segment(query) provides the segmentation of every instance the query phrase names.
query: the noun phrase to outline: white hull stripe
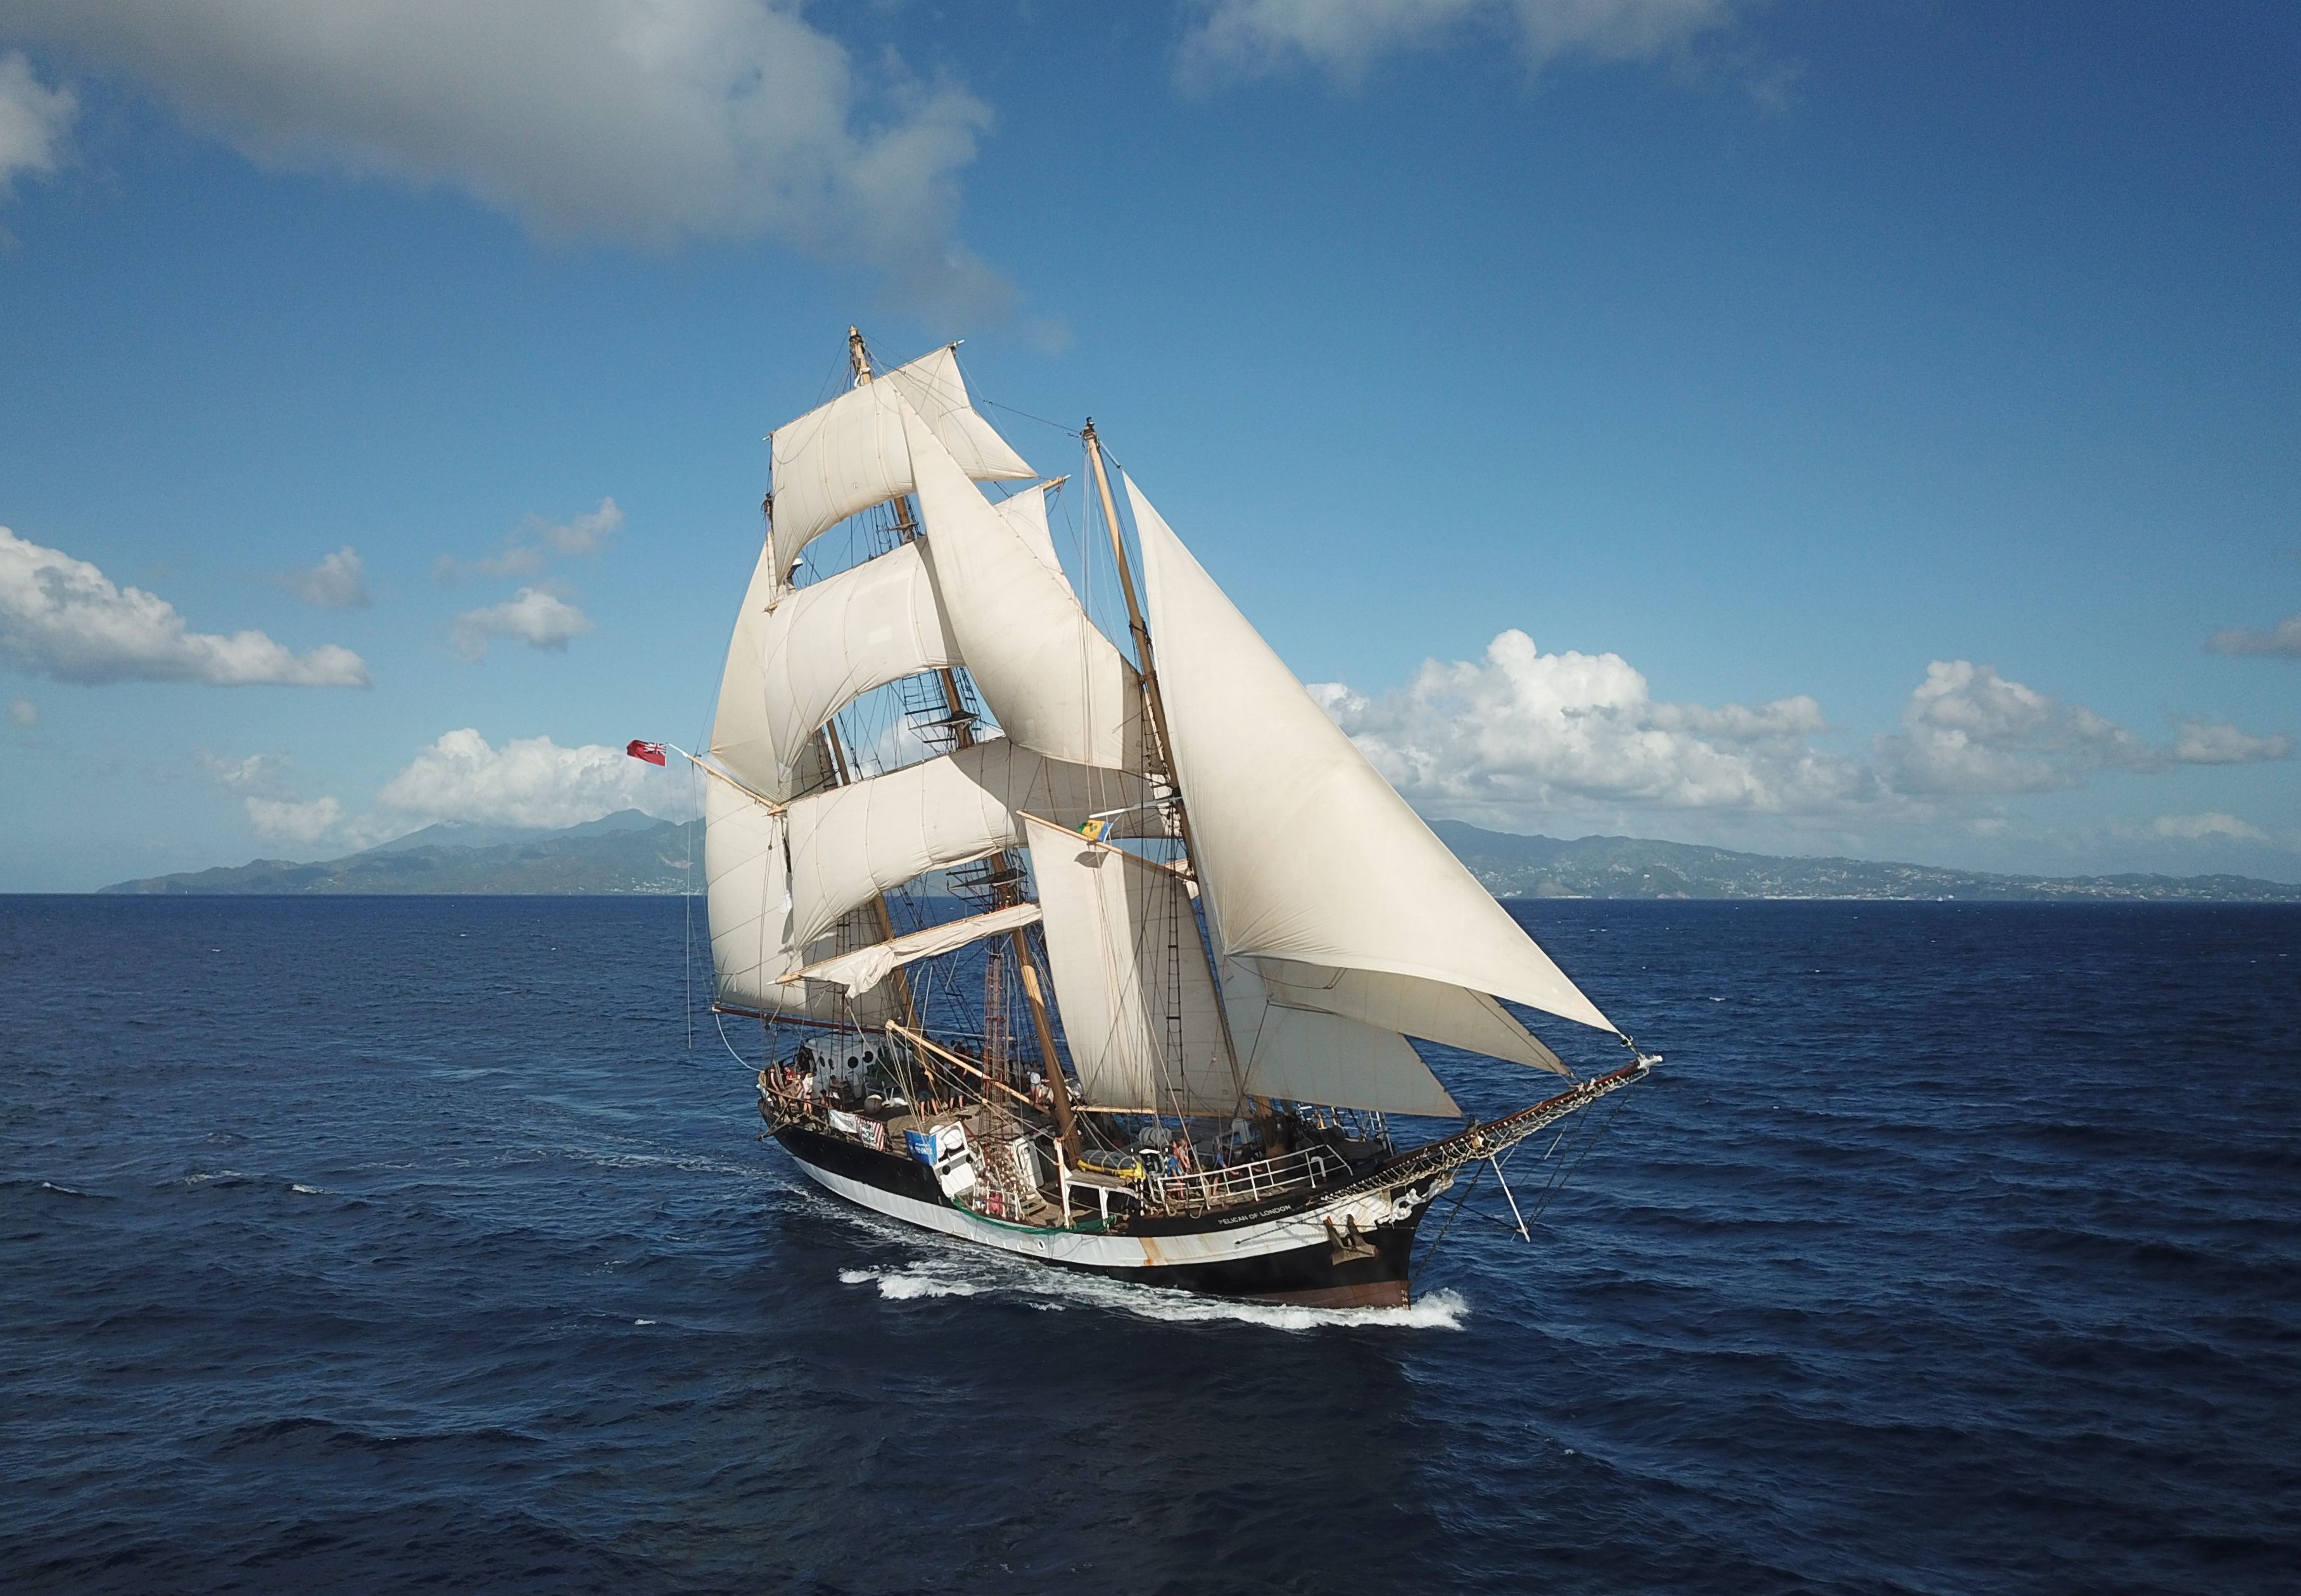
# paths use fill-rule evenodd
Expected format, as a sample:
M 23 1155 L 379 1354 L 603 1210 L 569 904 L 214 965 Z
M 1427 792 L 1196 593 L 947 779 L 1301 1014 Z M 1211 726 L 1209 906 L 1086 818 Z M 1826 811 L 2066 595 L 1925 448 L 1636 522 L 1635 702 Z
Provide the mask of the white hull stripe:
M 1361 1196 L 1334 1207 L 1227 1230 L 1141 1237 L 1047 1230 L 1002 1224 L 950 1206 L 931 1204 L 832 1173 L 792 1154 L 801 1169 L 827 1190 L 860 1206 L 918 1226 L 1024 1257 L 1095 1270 L 1140 1271 L 1183 1266 L 1226 1263 L 1328 1243 L 1327 1221 L 1342 1232 L 1353 1217 L 1363 1233 L 1407 1217 L 1414 1206 L 1411 1199 L 1394 1203 L 1385 1195 Z

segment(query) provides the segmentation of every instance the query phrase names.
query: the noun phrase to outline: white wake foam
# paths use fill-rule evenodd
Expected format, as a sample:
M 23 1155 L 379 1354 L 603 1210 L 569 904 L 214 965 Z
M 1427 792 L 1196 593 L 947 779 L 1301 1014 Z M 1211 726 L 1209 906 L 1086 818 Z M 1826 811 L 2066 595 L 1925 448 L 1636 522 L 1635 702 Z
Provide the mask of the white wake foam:
M 1403 1308 L 1325 1308 L 1243 1301 L 1124 1282 L 1015 1258 L 920 1230 L 832 1197 L 809 1183 L 792 1182 L 788 1189 L 803 1202 L 896 1243 L 926 1252 L 896 1269 L 842 1268 L 837 1276 L 844 1285 L 874 1284 L 884 1300 L 985 1296 L 1013 1299 L 1042 1311 L 1060 1311 L 1066 1305 L 1098 1308 L 1167 1323 L 1236 1323 L 1293 1333 L 1330 1329 L 1460 1330 L 1470 1310 L 1467 1300 L 1453 1291 L 1439 1291 Z
M 923 1298 L 966 1297 L 976 1295 L 984 1288 L 975 1283 L 921 1269 L 885 1271 L 863 1269 L 841 1270 L 839 1276 L 842 1283 L 852 1284 L 874 1283 L 883 1298 L 889 1300 L 907 1300 Z

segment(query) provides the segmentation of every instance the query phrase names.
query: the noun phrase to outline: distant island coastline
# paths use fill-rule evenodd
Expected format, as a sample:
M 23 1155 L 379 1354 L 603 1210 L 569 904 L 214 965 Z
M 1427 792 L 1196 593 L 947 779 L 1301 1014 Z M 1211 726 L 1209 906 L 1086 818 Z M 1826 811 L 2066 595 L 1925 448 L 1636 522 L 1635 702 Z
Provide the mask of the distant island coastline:
M 1571 841 L 1492 831 L 1442 819 L 1433 828 L 1479 881 L 1500 898 L 2301 902 L 2301 886 L 2234 875 L 2178 877 L 2138 873 L 2069 877 L 2009 875 L 1832 857 L 1775 856 L 1700 846 L 1620 837 L 1587 837 Z M 700 883 L 700 824 L 657 820 L 634 810 L 563 831 L 527 831 L 446 823 L 344 858 L 308 864 L 271 860 L 120 882 L 98 890 L 108 894 L 198 895 L 675 895 Z

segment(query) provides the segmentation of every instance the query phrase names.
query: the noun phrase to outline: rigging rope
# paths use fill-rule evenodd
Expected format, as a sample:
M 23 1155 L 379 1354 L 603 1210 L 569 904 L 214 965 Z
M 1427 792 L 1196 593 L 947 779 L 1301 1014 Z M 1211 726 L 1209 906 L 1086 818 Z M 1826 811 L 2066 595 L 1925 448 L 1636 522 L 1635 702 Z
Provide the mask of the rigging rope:
M 990 400 L 980 394 L 976 394 L 972 397 L 976 405 L 1001 410 L 1012 414 L 1064 433 L 1073 438 L 1084 437 L 1082 431 L 1000 403 Z

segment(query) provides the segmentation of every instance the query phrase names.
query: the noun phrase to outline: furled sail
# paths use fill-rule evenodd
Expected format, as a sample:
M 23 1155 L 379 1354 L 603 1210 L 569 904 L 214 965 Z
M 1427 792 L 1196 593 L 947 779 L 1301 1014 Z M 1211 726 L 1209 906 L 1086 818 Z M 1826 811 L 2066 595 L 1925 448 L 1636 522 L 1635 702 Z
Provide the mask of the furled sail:
M 1149 610 L 1176 771 L 1190 806 L 1197 865 L 1228 953 L 1418 978 L 1511 999 L 1598 1029 L 1615 1029 L 1450 852 L 1318 706 L 1129 480 L 1125 484 L 1143 556 Z
M 884 987 L 850 1000 L 840 987 L 812 980 L 785 985 L 782 978 L 800 971 L 806 960 L 787 934 L 791 900 L 783 862 L 783 822 L 774 811 L 715 777 L 705 781 L 705 878 L 717 1002 L 764 1015 L 878 1025 L 899 1015 L 895 990 Z M 839 952 L 838 943 L 876 940 L 879 932 L 858 917 L 845 924 L 834 922 L 813 951 L 822 959 Z
M 1276 1000 L 1248 960 L 1226 959 L 1223 989 L 1234 1040 L 1243 1064 L 1248 1091 L 1261 1097 L 1318 1102 L 1394 1114 L 1455 1118 L 1460 1111 L 1451 1096 L 1401 1033 L 1319 1009 L 1290 1007 Z
M 1049 965 L 1070 1055 L 1087 1099 L 1094 1106 L 1177 1114 L 1232 1112 L 1243 1096 L 1224 1053 L 1221 1022 L 1186 883 L 1178 874 L 1127 851 L 1093 841 L 1032 814 L 1023 817 L 1046 930 Z M 1179 1027 L 1170 1035 L 1169 1016 L 1179 1016 Z
M 977 689 L 1007 736 L 1030 749 L 1075 764 L 1117 770 L 1142 768 L 1142 693 L 1135 671 L 1086 615 L 1067 585 L 990 503 L 917 414 L 906 409 L 918 506 L 944 617 Z
M 787 813 L 791 867 L 792 939 L 802 945 L 825 933 L 849 910 L 930 870 L 955 865 L 1020 843 L 1018 812 L 1028 810 L 1076 826 L 1096 813 L 1142 805 L 1147 791 L 1141 777 L 1043 757 L 1003 736 L 881 775 L 794 800 Z
M 1024 903 L 929 926 L 834 957 L 781 978 L 785 987 L 805 980 L 836 983 L 850 994 L 866 991 L 881 983 L 895 968 L 924 958 L 954 951 L 986 938 L 1015 932 L 1041 920 L 1039 905 Z
M 922 548 L 913 542 L 782 597 L 756 630 L 760 663 L 756 689 L 776 774 L 773 785 L 754 784 L 764 795 L 780 801 L 793 791 L 790 778 L 824 723 L 841 707 L 869 689 L 917 673 L 963 663 L 947 628 Z
M 952 346 L 901 367 L 894 368 L 778 430 L 772 438 L 774 577 L 781 582 L 809 542 L 850 514 L 912 491 L 911 463 L 902 412 L 905 404 L 922 419 L 966 476 L 978 480 L 1028 479 L 1035 473 L 971 405 Z

